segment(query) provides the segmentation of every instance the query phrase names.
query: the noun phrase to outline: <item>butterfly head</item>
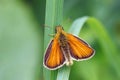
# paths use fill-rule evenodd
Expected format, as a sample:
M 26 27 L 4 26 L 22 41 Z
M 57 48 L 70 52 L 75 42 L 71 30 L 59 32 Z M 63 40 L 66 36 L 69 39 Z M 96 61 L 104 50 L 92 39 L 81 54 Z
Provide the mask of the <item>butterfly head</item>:
M 55 33 L 60 33 L 64 30 L 62 26 L 61 25 L 57 25 L 59 26 L 56 26 L 55 31 Z

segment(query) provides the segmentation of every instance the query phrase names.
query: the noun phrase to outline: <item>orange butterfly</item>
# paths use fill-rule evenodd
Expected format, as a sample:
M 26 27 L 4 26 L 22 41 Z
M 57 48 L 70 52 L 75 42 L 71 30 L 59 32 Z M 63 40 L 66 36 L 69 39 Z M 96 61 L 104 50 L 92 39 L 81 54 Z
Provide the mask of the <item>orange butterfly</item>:
M 73 64 L 73 60 L 79 61 L 84 60 L 85 60 L 92 57 L 93 56 L 95 51 L 84 41 L 77 37 L 71 34 L 64 32 L 63 27 L 59 26 L 56 26 L 56 31 L 55 29 L 56 33 L 54 39 L 51 41 L 45 53 L 44 60 L 43 65 L 44 63 L 44 66 L 48 69 L 53 70 L 57 69 L 61 67 L 65 64 L 68 65 L 68 66 Z

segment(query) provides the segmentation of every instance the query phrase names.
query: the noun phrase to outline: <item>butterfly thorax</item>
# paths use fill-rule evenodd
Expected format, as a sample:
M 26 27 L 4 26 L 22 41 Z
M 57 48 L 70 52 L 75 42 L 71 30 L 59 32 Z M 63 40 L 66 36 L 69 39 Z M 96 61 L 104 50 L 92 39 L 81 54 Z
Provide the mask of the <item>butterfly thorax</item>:
M 67 48 L 68 46 L 68 44 L 66 36 L 64 34 L 60 33 L 59 40 L 58 38 L 60 46 L 63 48 Z

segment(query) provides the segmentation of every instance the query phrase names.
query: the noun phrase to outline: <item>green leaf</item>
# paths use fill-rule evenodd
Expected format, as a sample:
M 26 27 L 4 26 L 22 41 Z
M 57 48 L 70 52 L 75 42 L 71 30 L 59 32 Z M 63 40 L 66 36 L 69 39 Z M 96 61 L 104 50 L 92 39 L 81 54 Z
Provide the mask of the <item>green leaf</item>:
M 110 37 L 104 27 L 99 21 L 94 18 L 90 17 L 87 21 L 88 24 L 93 31 L 95 35 L 98 39 L 99 40 L 103 50 L 104 50 L 106 57 L 111 65 L 115 68 L 117 75 L 118 73 L 119 79 L 120 77 L 120 67 L 119 63 L 120 65 L 119 57 L 117 55 L 119 52 L 116 47 L 114 43 L 112 41 Z
M 59 69 L 57 77 L 57 80 L 69 80 L 70 71 L 70 67 L 66 66 L 62 67 L 64 68 Z
M 79 35 L 79 33 L 81 29 L 84 25 L 86 22 L 90 28 L 90 29 L 98 39 L 101 46 L 104 52 L 106 58 L 113 68 L 114 67 L 115 70 L 119 79 L 120 75 L 120 71 L 119 73 L 120 69 L 120 65 L 119 65 L 120 63 L 118 55 L 119 51 L 117 49 L 115 45 L 112 41 L 109 35 L 103 25 L 96 19 L 91 17 L 85 17 L 87 16 L 80 18 L 79 18 L 74 21 L 72 25 L 70 30 L 68 31 L 71 32 L 76 35 Z M 85 69 L 87 68 L 90 69 L 88 68 L 93 69 L 94 71 L 95 67 L 94 69 L 91 67 L 92 68 L 88 67 L 90 68 L 87 67 L 89 65 L 86 65 L 86 67 L 84 65 L 82 69 Z M 89 80 L 91 76 L 88 75 L 86 71 L 86 75 L 84 77 L 88 78 L 86 77 L 88 77 Z M 97 79 L 96 77 L 92 77 L 91 80 L 95 80 Z M 97 70 L 96 69 L 93 73 L 94 75 L 92 76 L 95 76 L 95 73 Z M 94 66 L 97 64 L 92 64 L 91 62 L 91 66 L 92 66 L 96 67 Z M 84 74 L 85 72 L 84 70 L 83 70 Z M 98 52 L 97 50 L 96 53 Z M 82 63 L 81 66 L 82 68 Z
M 45 23 L 45 27 L 46 25 L 44 32 L 44 51 L 46 49 L 47 45 L 49 42 L 51 38 L 52 37 L 48 35 L 53 34 L 54 34 L 55 26 L 56 26 L 62 23 L 63 15 L 63 0 L 46 0 L 46 10 Z M 57 74 L 57 70 L 51 71 L 44 68 L 44 70 L 43 71 L 45 80 L 56 80 Z
M 75 35 L 79 35 L 81 29 L 85 23 L 88 18 L 87 15 L 86 17 L 80 18 L 76 20 L 72 23 L 72 25 L 69 30 L 69 32 Z

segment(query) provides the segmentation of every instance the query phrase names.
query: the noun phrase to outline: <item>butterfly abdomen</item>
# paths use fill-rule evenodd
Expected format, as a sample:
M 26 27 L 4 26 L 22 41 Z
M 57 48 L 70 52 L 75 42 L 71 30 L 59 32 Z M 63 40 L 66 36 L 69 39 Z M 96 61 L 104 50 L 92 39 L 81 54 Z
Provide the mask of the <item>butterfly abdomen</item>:
M 62 53 L 64 54 L 66 59 L 68 63 L 65 64 L 67 65 L 71 65 L 73 63 L 71 57 L 70 56 L 70 52 L 67 38 L 64 34 L 61 33 L 59 37 L 59 42 Z

